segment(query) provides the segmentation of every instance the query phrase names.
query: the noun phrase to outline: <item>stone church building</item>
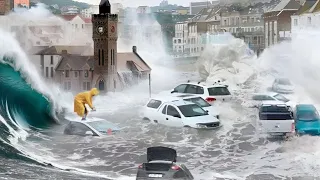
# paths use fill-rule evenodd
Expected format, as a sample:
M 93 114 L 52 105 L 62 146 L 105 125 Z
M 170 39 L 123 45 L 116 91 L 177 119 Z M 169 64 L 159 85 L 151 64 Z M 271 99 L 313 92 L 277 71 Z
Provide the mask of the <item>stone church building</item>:
M 99 7 L 99 14 L 92 15 L 93 32 L 92 36 L 94 44 L 94 48 L 87 46 L 55 46 L 47 47 L 36 53 L 34 59 L 38 59 L 38 65 L 41 70 L 42 75 L 49 80 L 59 83 L 62 87 L 65 90 L 77 93 L 81 91 L 88 90 L 94 87 L 98 88 L 101 92 L 118 91 L 123 89 L 127 86 L 136 84 L 141 80 L 148 79 L 152 68 L 139 56 L 136 45 L 132 47 L 132 52 L 117 53 L 117 45 L 118 35 L 117 30 L 118 18 L 117 14 L 111 14 L 111 6 L 108 0 L 101 0 Z

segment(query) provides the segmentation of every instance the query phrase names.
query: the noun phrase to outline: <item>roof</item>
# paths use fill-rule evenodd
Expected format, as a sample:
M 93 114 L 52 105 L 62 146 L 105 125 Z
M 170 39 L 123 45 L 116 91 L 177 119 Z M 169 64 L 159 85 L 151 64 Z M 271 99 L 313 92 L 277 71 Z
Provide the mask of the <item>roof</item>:
M 65 50 L 70 54 L 75 54 L 80 55 L 87 51 L 89 49 L 90 51 L 90 47 L 88 46 L 51 46 L 49 47 L 44 49 L 39 51 L 40 52 L 35 53 L 35 55 L 58 55 L 62 54 L 62 51 Z
M 298 10 L 294 15 L 300 15 L 304 13 L 312 13 L 316 6 L 314 5 L 317 5 L 319 0 L 318 1 L 316 0 L 306 0 L 304 3 Z
M 312 13 L 317 12 L 319 12 L 320 10 L 320 0 L 318 0 L 311 9 L 312 9 Z
M 315 106 L 311 104 L 299 104 L 297 105 L 296 106 L 297 110 L 300 109 L 298 110 L 305 111 L 312 110 L 316 110 Z
M 170 102 L 170 104 L 178 106 L 189 105 L 195 104 L 194 103 L 187 101 L 181 100 L 177 100 L 175 101 Z
M 251 95 L 263 95 L 274 96 L 280 93 L 270 92 L 262 92 L 260 93 L 254 93 Z
M 61 17 L 66 21 L 72 21 L 75 17 L 79 16 L 84 22 L 88 24 L 91 23 L 92 23 L 92 22 L 91 18 L 86 18 L 81 16 L 77 14 L 75 15 L 63 15 L 59 16 Z
M 283 10 L 298 10 L 300 8 L 300 4 L 297 1 L 293 0 L 284 0 L 280 1 L 278 5 L 277 5 L 272 9 L 269 11 L 267 12 L 279 12 Z
M 282 105 L 286 106 L 287 105 L 283 102 L 279 101 L 263 101 L 261 105 L 261 106 L 268 105 Z
M 209 20 L 215 16 L 218 15 L 220 14 L 218 14 L 221 8 L 219 7 L 213 7 L 211 8 L 204 8 L 191 19 L 192 22 L 196 22 L 194 21 L 201 22 L 205 22 Z M 218 21 L 217 19 L 216 21 Z
M 133 70 L 129 68 L 135 68 L 135 69 L 141 72 L 146 71 L 151 71 L 151 69 L 147 63 L 137 54 L 132 52 L 127 52 L 123 53 L 118 53 L 117 56 L 117 67 L 118 67 L 117 71 L 120 72 L 124 72 L 131 71 Z
M 178 100 L 187 99 L 195 97 L 199 97 L 201 96 L 193 95 L 181 95 L 169 94 L 161 95 L 159 94 L 150 98 L 151 99 L 159 100 L 163 102 L 170 102 Z
M 58 64 L 56 68 L 57 71 L 61 71 L 71 68 L 69 69 L 76 70 L 84 70 L 87 64 L 92 70 L 94 67 L 94 61 L 93 56 L 85 56 L 69 54 L 63 54 L 61 60 Z
M 199 86 L 212 88 L 210 87 L 227 87 L 227 85 L 215 83 L 213 84 L 209 84 L 205 82 L 189 82 L 185 83 L 180 83 L 183 84 L 189 84 Z

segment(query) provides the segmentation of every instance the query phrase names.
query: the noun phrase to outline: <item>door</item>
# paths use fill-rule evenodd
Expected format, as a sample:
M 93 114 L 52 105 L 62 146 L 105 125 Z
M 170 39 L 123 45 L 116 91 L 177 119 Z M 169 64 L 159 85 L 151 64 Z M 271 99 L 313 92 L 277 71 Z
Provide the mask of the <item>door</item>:
M 194 85 L 189 85 L 186 87 L 185 94 L 203 95 L 204 93 L 204 91 L 203 87 L 198 86 Z
M 181 114 L 179 112 L 174 106 L 168 105 L 167 108 L 167 113 L 165 117 L 166 124 L 169 126 L 178 127 L 183 127 L 182 118 Z

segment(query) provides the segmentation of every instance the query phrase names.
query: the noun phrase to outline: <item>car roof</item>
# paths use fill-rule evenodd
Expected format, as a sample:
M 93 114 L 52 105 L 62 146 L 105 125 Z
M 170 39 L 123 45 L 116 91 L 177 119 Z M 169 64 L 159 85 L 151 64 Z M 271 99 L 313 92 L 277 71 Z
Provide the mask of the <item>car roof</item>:
M 304 111 L 313 110 L 311 111 L 316 110 L 315 106 L 311 104 L 299 104 L 297 105 L 296 106 L 297 111 L 298 110 Z
M 255 95 L 261 95 L 274 96 L 280 93 L 270 92 L 261 92 L 259 93 L 255 93 L 251 94 L 254 96 Z
M 228 87 L 228 85 L 226 85 L 218 83 L 214 83 L 210 84 L 205 82 L 189 82 L 185 83 L 180 83 L 183 84 L 187 84 L 199 86 L 206 88 L 219 87 Z
M 93 117 L 95 118 L 88 118 L 85 120 L 80 120 L 82 118 L 79 118 L 79 120 L 70 120 L 72 122 L 77 122 L 85 124 L 86 123 L 90 122 L 105 121 L 110 122 L 104 119 L 97 118 Z
M 263 101 L 261 105 L 263 106 L 264 105 L 287 105 L 283 102 L 279 101 Z
M 187 95 L 172 94 L 170 95 L 158 95 L 150 98 L 149 101 L 152 99 L 157 100 L 159 100 L 163 102 L 169 102 L 185 99 L 198 97 L 202 98 L 200 96 L 196 95 L 189 94 Z
M 196 104 L 188 101 L 180 100 L 175 100 L 177 101 L 173 101 L 169 103 L 172 104 L 176 106 L 188 105 L 194 104 Z

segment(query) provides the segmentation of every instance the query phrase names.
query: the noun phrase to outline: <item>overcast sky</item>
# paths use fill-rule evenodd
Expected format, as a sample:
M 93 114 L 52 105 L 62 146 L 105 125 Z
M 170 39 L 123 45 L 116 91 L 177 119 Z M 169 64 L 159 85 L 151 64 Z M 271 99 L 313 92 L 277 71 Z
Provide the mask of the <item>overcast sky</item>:
M 137 7 L 142 5 L 151 6 L 155 6 L 159 5 L 162 0 L 108 0 L 112 3 L 117 3 L 117 2 L 121 3 L 126 7 Z M 189 6 L 189 4 L 191 1 L 194 2 L 201 1 L 205 1 L 207 0 L 168 0 L 169 4 L 176 4 L 185 6 Z M 74 1 L 85 2 L 89 4 L 94 4 L 98 5 L 100 1 L 101 0 L 76 0 Z

